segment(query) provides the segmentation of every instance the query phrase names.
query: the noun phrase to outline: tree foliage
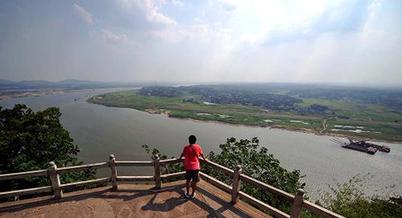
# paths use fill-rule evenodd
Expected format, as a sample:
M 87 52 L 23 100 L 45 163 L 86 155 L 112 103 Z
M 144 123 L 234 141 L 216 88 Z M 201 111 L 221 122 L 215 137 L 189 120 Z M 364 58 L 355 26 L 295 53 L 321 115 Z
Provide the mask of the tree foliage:
M 61 113 L 58 108 L 54 107 L 48 108 L 42 111 L 34 112 L 25 105 L 18 104 L 10 109 L 4 109 L 0 107 L 0 173 L 6 173 L 45 169 L 49 167 L 49 162 L 54 161 L 58 167 L 80 164 L 77 158 L 79 150 L 78 146 L 73 143 L 73 139 L 70 136 L 68 131 L 64 129 L 59 120 Z M 49 184 L 48 178 L 34 177 L 35 178 L 21 180 L 5 181 L 0 184 L 1 190 L 6 190 L 24 188 Z M 61 178 L 62 182 L 70 182 L 94 176 L 94 171 L 83 171 L 85 172 L 69 173 L 63 174 Z

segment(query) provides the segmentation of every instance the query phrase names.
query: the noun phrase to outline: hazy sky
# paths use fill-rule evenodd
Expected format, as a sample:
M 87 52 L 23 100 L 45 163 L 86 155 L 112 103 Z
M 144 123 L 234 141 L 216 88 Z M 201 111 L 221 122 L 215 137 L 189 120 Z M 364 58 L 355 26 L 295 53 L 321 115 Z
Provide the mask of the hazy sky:
M 195 82 L 228 81 L 289 82 L 334 82 L 339 83 L 402 84 L 402 0 L 379 1 L 326 0 L 280 0 L 276 1 L 264 0 L 259 1 L 249 0 L 144 0 L 78 0 L 74 1 L 60 0 L 0 0 L 0 79 L 23 80 L 43 79 L 50 80 L 77 79 L 109 81 L 172 81 Z

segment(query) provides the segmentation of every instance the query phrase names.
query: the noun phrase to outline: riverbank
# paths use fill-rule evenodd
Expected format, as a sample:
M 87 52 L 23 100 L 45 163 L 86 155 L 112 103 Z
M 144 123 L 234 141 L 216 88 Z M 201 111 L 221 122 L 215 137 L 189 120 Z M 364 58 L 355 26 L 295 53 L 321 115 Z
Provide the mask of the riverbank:
M 139 95 L 133 90 L 117 92 L 108 93 L 91 97 L 87 101 L 91 103 L 114 107 L 131 108 L 154 114 L 164 114 L 172 118 L 189 119 L 203 121 L 211 121 L 237 125 L 264 127 L 309 133 L 319 135 L 325 135 L 341 137 L 353 137 L 386 142 L 402 142 L 402 136 L 397 132 L 402 132 L 402 125 L 392 123 L 373 121 L 365 122 L 358 120 L 344 120 L 320 116 L 306 115 L 300 115 L 288 112 L 277 112 L 264 110 L 258 107 L 238 105 L 226 105 L 195 102 L 188 102 L 179 97 L 173 98 Z

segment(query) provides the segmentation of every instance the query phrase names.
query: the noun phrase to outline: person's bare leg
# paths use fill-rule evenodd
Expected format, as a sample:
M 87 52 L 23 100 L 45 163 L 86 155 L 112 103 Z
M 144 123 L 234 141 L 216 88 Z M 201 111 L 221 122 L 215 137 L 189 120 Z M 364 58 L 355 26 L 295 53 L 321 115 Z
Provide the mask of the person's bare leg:
M 194 194 L 197 188 L 197 182 L 196 181 L 192 181 L 191 184 L 192 190 L 192 194 L 190 195 L 194 196 Z
M 189 195 L 190 191 L 190 180 L 186 180 L 186 194 Z

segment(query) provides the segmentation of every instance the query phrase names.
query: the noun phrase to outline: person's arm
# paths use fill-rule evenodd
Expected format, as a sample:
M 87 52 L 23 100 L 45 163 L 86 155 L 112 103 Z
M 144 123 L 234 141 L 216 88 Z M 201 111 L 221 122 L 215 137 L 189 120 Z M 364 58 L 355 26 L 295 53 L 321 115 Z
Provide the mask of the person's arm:
M 206 159 L 204 155 L 201 147 L 199 147 L 199 152 L 200 156 L 203 158 L 204 162 Z
M 206 159 L 203 154 L 204 153 L 200 153 L 200 155 L 204 160 L 205 162 L 206 160 Z

